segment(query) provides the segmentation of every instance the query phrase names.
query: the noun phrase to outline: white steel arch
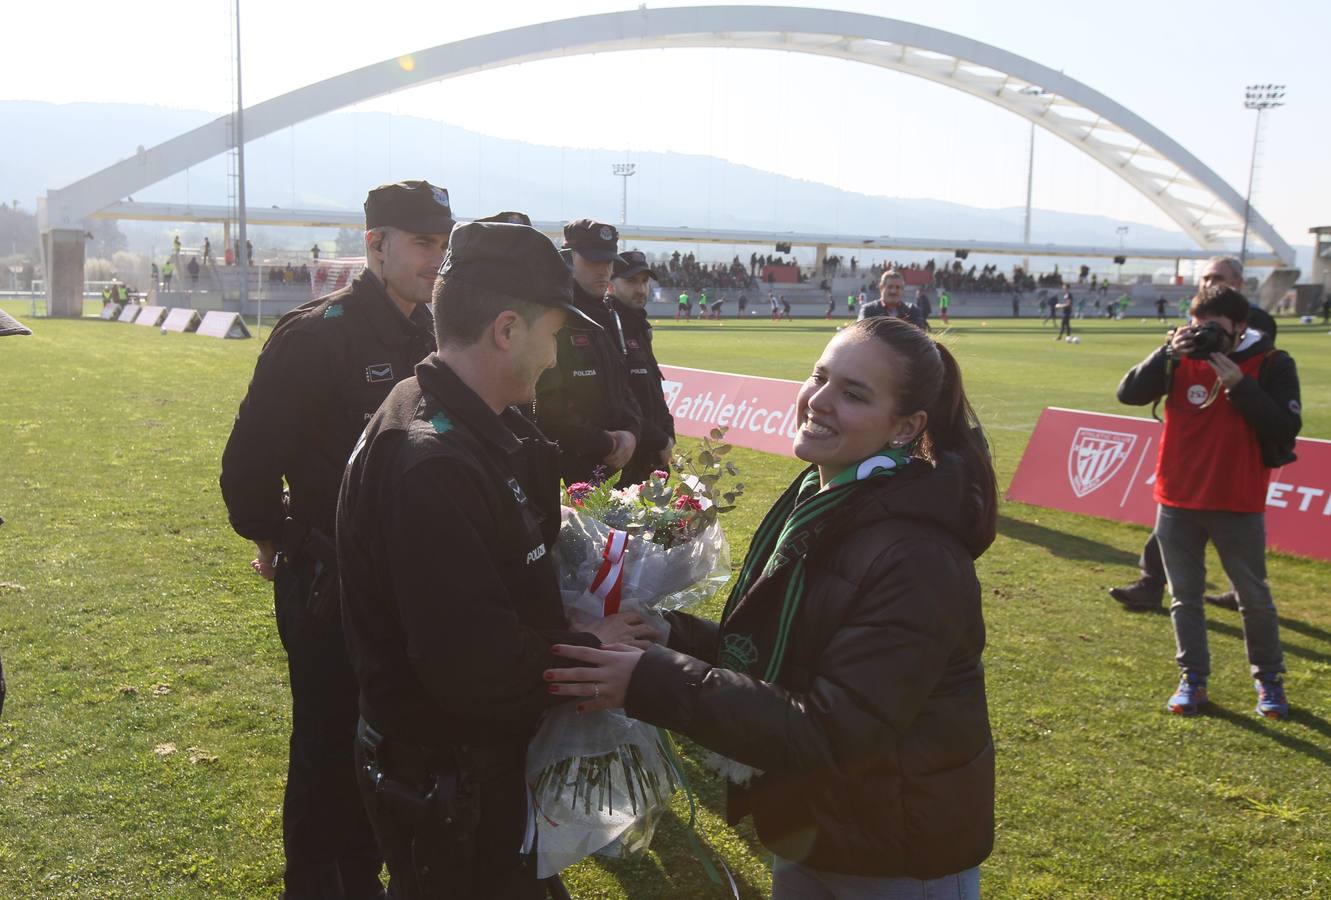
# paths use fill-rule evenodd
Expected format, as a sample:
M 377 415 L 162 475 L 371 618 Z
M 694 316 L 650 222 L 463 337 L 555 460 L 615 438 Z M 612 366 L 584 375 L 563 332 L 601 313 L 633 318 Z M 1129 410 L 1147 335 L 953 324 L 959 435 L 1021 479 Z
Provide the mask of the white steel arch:
M 992 102 L 1031 121 L 1102 163 L 1162 210 L 1205 250 L 1232 250 L 1243 226 L 1244 198 L 1201 161 L 1155 127 L 1111 99 L 1072 78 L 1008 51 L 945 31 L 889 18 L 821 9 L 756 6 L 709 6 L 637 10 L 572 18 L 464 39 L 350 71 L 246 108 L 245 137 L 252 140 L 325 113 L 412 86 L 514 64 L 590 53 L 672 47 L 748 48 L 799 52 L 870 64 L 918 76 Z M 230 149 L 226 115 L 47 195 L 43 229 L 80 228 L 83 218 L 143 188 Z M 1292 266 L 1295 252 L 1255 210 L 1250 212 L 1250 235 L 1265 244 L 1279 261 Z

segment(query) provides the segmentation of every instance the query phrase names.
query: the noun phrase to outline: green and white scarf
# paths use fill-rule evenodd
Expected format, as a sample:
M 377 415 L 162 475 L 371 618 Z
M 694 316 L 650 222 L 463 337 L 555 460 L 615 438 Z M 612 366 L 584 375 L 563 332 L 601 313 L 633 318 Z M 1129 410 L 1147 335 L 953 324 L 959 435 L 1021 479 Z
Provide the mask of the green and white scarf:
M 741 572 L 730 594 L 721 619 L 718 665 L 767 682 L 776 682 L 781 672 L 792 628 L 805 590 L 805 557 L 845 502 L 857 493 L 862 481 L 893 475 L 910 462 L 909 451 L 888 448 L 844 470 L 822 488 L 818 468 L 810 465 L 787 489 L 764 518 L 753 537 Z M 736 784 L 744 784 L 757 773 L 752 768 L 713 754 L 710 764 Z

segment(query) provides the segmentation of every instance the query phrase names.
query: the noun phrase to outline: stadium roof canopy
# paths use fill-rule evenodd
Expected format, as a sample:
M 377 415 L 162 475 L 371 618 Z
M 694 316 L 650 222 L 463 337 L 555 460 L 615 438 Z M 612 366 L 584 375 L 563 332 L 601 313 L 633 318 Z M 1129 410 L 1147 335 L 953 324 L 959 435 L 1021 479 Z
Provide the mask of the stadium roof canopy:
M 308 119 L 405 88 L 504 66 L 566 56 L 654 48 L 693 47 L 744 48 L 799 52 L 874 65 L 917 76 L 989 101 L 1029 120 L 1099 161 L 1157 206 L 1206 252 L 1233 252 L 1243 228 L 1245 199 L 1196 157 L 1152 125 L 1103 94 L 1063 74 L 1000 48 L 944 31 L 894 19 L 831 10 L 764 6 L 708 6 L 636 10 L 566 19 L 456 41 L 347 72 L 246 108 L 243 128 L 250 141 Z M 41 211 L 43 230 L 79 228 L 83 219 L 152 184 L 228 150 L 235 144 L 227 115 L 48 194 Z M 1250 236 L 1268 249 L 1249 254 L 1250 262 L 1294 264 L 1294 251 L 1254 209 L 1250 215 Z

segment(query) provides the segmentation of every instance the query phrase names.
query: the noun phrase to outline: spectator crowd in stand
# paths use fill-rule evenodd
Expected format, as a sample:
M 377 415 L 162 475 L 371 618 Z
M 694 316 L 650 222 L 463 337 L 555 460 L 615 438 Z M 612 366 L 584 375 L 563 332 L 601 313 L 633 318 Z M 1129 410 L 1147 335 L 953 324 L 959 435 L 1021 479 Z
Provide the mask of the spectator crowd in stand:
M 743 289 L 756 285 L 757 279 L 751 270 L 746 268 L 736 254 L 731 263 L 699 263 L 693 253 L 683 254 L 675 251 L 666 262 L 653 265 L 652 271 L 662 288 L 683 288 L 692 291 L 707 289 Z M 755 265 L 759 255 L 754 254 Z
M 975 265 L 964 267 L 961 260 L 954 260 L 950 266 L 935 268 L 932 261 L 926 264 L 926 269 L 932 269 L 934 287 L 951 292 L 996 293 L 1020 293 L 1037 288 L 1037 280 L 1028 274 L 1019 266 L 1013 268 L 1011 277 L 999 270 L 998 265 L 987 265 L 978 269 Z M 1056 285 L 1062 282 L 1055 268 Z
M 299 268 L 294 267 L 290 262 L 284 266 L 276 265 L 269 266 L 265 280 L 271 284 L 285 284 L 310 285 L 310 273 L 307 265 L 302 263 Z
M 998 265 L 968 266 L 959 258 L 942 264 L 935 260 L 907 263 L 890 260 L 865 265 L 855 256 L 827 255 L 818 266 L 802 266 L 797 259 L 776 254 L 751 253 L 747 264 L 736 254 L 729 263 L 700 261 L 694 253 L 675 251 L 667 258 L 650 266 L 659 286 L 670 291 L 711 292 L 714 298 L 699 314 L 712 316 L 711 304 L 743 290 L 767 290 L 775 282 L 789 280 L 772 276 L 773 268 L 794 268 L 799 284 L 820 276 L 819 287 L 832 297 L 834 279 L 847 276 L 864 278 L 863 285 L 851 291 L 854 298 L 875 296 L 877 282 L 886 270 L 900 271 L 913 289 L 923 288 L 938 293 L 1008 293 L 1017 295 L 1042 289 L 1060 291 L 1067 283 L 1057 264 L 1051 272 L 1035 276 L 1016 266 L 1009 272 L 1001 272 Z M 308 264 L 260 264 L 266 284 L 309 284 L 311 275 Z M 1088 266 L 1082 266 L 1075 283 L 1084 288 L 1089 285 L 1091 296 L 1106 294 L 1111 280 L 1090 274 Z M 192 285 L 199 281 L 199 263 L 213 263 L 211 242 L 205 239 L 201 259 L 193 255 L 185 265 Z M 159 273 L 154 270 L 152 282 L 170 290 L 174 254 Z M 251 266 L 254 262 L 252 242 L 245 242 Z M 235 253 L 229 249 L 224 263 L 235 265 Z M 320 259 L 317 243 L 309 250 L 314 261 Z M 1102 304 L 1096 303 L 1097 314 Z
M 1022 293 L 1040 288 L 1061 288 L 1065 282 L 1056 264 L 1052 272 L 1036 276 L 1024 272 L 1019 265 L 1010 274 L 999 270 L 999 265 L 965 266 L 960 259 L 941 267 L 935 261 L 902 263 L 894 261 L 877 262 L 865 268 L 854 255 L 848 261 L 837 255 L 828 255 L 818 268 L 800 266 L 797 260 L 776 255 L 752 253 L 747 268 L 737 254 L 730 263 L 701 263 L 693 253 L 682 254 L 676 250 L 666 261 L 654 264 L 651 269 L 662 287 L 712 290 L 758 288 L 765 280 L 763 274 L 768 267 L 795 267 L 798 271 L 798 282 L 805 282 L 813 274 L 821 274 L 820 288 L 831 291 L 831 278 L 862 275 L 868 284 L 875 284 L 885 270 L 894 269 L 903 273 L 913 286 L 926 285 L 938 291 L 973 293 Z M 926 273 L 914 278 L 909 273 Z

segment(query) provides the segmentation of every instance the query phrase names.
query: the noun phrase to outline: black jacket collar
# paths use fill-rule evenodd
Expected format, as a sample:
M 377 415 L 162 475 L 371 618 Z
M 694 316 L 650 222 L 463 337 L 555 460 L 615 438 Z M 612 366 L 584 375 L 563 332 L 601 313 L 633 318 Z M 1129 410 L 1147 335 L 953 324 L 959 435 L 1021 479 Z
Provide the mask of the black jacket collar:
M 433 344 L 433 319 L 427 305 L 416 305 L 410 318 L 404 317 L 390 298 L 382 281 L 365 267 L 353 280 L 351 287 L 353 293 L 366 298 L 364 309 L 371 326 L 381 341 L 390 346 L 410 339 L 427 339 Z
M 643 320 L 647 320 L 647 313 L 645 309 L 641 309 L 635 308 L 623 303 L 617 299 L 611 298 L 611 304 L 615 311 L 619 314 L 622 319 Z
M 578 284 L 574 281 L 573 290 L 573 303 L 607 331 L 613 329 L 613 316 L 607 303 L 604 298 L 598 298 L 588 293 Z M 567 327 L 578 330 L 592 330 L 583 323 L 579 323 L 575 317 L 570 317 Z
M 943 528 L 957 538 L 976 559 L 983 554 L 995 538 L 993 523 L 984 521 L 976 512 L 980 504 L 980 484 L 959 453 L 943 452 L 935 465 L 917 457 L 895 475 L 870 479 L 860 483 L 860 489 L 845 502 L 819 540 L 832 545 L 886 517 L 904 521 L 930 524 Z
M 438 404 L 457 417 L 464 426 L 480 439 L 505 453 L 512 454 L 522 449 L 519 440 L 505 423 L 436 353 L 432 353 L 416 366 L 415 372 L 422 391 L 432 396 Z

